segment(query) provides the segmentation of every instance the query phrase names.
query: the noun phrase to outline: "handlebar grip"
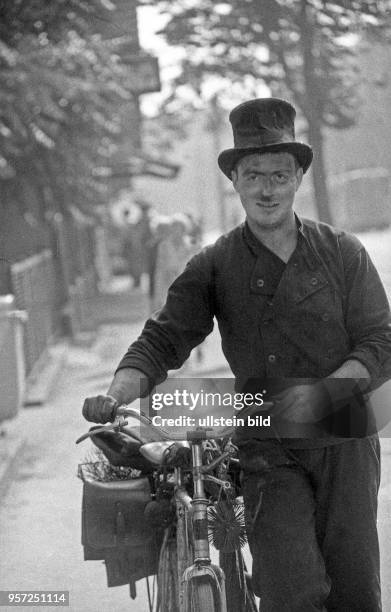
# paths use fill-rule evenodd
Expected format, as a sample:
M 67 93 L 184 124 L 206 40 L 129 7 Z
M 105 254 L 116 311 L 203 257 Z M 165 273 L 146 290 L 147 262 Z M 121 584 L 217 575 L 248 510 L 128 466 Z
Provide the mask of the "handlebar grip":
M 110 416 L 108 420 L 111 422 L 114 422 L 118 415 L 117 416 L 117 411 L 119 407 L 118 405 L 114 405 L 112 408 Z

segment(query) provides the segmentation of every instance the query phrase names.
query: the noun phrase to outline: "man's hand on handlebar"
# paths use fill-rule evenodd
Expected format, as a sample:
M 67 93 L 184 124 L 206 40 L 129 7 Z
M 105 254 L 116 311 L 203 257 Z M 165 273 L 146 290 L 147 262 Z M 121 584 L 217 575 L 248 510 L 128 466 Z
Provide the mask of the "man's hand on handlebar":
M 150 384 L 144 373 L 134 368 L 124 368 L 116 372 L 116 373 L 106 395 L 100 395 L 87 398 L 84 402 L 82 413 L 86 420 L 98 423 L 105 423 L 109 421 L 113 421 L 115 417 L 115 409 L 122 404 L 129 404 L 139 397 L 143 397 L 148 394 L 150 388 Z
M 116 408 L 118 407 L 118 402 L 111 395 L 100 395 L 86 398 L 83 405 L 82 414 L 87 421 L 98 423 L 106 423 L 114 420 Z

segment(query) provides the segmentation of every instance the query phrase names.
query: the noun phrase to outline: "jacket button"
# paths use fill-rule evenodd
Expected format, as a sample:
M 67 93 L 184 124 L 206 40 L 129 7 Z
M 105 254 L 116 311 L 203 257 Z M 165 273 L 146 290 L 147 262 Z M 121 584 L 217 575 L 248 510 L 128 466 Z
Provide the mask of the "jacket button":
M 268 361 L 271 363 L 275 363 L 276 359 L 276 356 L 273 354 L 269 354 L 268 357 Z
M 313 277 L 310 282 L 311 282 L 311 284 L 315 286 L 316 285 L 318 284 L 318 279 L 315 277 Z
M 329 321 L 330 317 L 328 313 L 323 313 L 321 319 L 322 317 L 322 320 L 326 322 L 327 321 Z
M 258 287 L 263 287 L 264 285 L 264 280 L 262 279 L 257 279 L 256 283 Z

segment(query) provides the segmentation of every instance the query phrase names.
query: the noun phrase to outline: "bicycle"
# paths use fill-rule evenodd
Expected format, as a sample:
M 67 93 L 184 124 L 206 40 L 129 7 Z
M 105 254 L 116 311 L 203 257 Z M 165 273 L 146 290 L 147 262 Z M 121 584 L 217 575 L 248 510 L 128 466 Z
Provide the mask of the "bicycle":
M 245 577 L 245 566 L 241 553 L 241 547 L 245 540 L 245 534 L 243 506 L 235 501 L 235 490 L 229 470 L 238 463 L 231 440 L 234 428 L 223 428 L 218 434 L 211 429 L 198 428 L 181 433 L 170 431 L 152 424 L 150 418 L 129 405 L 117 408 L 114 423 L 95 428 L 80 438 L 77 442 L 107 431 L 122 432 L 127 424 L 126 418 L 133 417 L 149 432 L 153 432 L 155 440 L 140 445 L 140 453 L 154 468 L 154 501 L 148 511 L 149 518 L 158 522 L 167 522 L 160 551 L 157 579 L 158 590 L 156 612 L 226 612 L 242 610 L 248 612 L 256 612 L 255 599 Z M 210 543 L 213 539 L 220 552 L 220 564 L 231 573 L 228 584 L 229 595 L 227 608 L 226 582 L 223 568 L 211 562 Z M 160 499 L 172 499 L 175 504 L 175 517 L 161 516 Z M 173 576 L 172 565 L 177 566 Z M 231 540 L 235 531 L 235 543 Z M 164 510 L 169 513 L 167 503 Z

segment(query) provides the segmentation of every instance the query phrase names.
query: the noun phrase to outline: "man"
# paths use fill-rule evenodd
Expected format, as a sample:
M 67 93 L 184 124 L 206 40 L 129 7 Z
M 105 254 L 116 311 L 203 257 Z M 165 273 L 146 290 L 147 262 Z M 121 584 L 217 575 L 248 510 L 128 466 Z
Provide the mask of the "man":
M 347 402 L 349 411 L 362 409 L 362 397 L 356 390 L 375 385 L 391 355 L 390 309 L 380 279 L 364 248 L 356 238 L 330 226 L 298 218 L 293 211 L 295 195 L 312 160 L 312 148 L 295 140 L 294 126 L 295 110 L 288 102 L 274 98 L 246 101 L 230 113 L 235 146 L 219 154 L 219 165 L 239 195 L 246 214 L 246 222 L 194 257 L 170 288 L 165 306 L 145 327 L 139 339 L 129 349 L 118 368 L 107 396 L 86 399 L 83 412 L 86 419 L 107 422 L 115 405 L 134 400 L 166 377 L 167 370 L 180 367 L 193 349 L 212 331 L 214 315 L 218 321 L 224 353 L 236 378 L 237 389 L 264 388 L 275 403 L 272 414 L 298 427 L 296 435 L 264 439 L 257 431 L 238 433 L 249 541 L 253 557 L 253 588 L 261 600 L 262 612 L 306 612 L 324 610 L 374 612 L 381 609 L 376 511 L 379 480 L 379 443 L 376 435 L 354 439 L 346 435 L 346 415 L 338 422 L 338 406 Z M 304 439 L 303 431 L 326 422 L 319 435 Z M 337 391 L 330 382 L 340 380 Z M 350 400 L 346 401 L 346 388 L 350 389 Z

